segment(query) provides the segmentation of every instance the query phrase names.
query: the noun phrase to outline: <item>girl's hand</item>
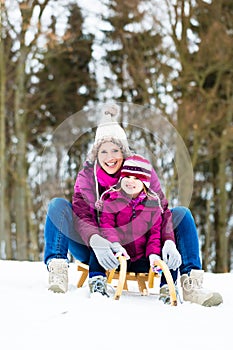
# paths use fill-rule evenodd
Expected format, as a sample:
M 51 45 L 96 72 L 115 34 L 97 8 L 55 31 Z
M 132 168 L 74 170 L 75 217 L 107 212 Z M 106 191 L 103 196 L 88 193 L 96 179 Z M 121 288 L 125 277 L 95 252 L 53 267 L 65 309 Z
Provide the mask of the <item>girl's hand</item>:
M 125 248 L 123 248 L 119 242 L 116 242 L 112 243 L 112 249 L 115 254 L 116 252 L 115 256 L 117 257 L 122 255 L 126 257 L 127 260 L 131 258 L 130 257 L 127 252 Z
M 153 269 L 156 264 L 157 259 L 158 260 L 161 260 L 161 257 L 159 255 L 155 254 L 150 254 L 149 257 L 150 265 L 152 269 Z

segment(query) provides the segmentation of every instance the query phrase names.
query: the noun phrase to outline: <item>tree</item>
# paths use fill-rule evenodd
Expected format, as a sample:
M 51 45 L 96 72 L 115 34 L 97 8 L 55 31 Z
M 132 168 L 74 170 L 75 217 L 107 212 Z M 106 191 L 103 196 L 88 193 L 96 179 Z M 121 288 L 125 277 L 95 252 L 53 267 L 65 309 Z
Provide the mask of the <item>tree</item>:
M 40 80 L 34 85 L 35 91 L 34 98 L 36 101 L 38 94 L 43 99 L 43 110 L 38 106 L 34 113 L 40 117 L 40 126 L 43 125 L 47 126 L 47 134 L 51 135 L 53 130 L 68 118 L 76 113 L 78 118 L 80 111 L 92 101 L 95 101 L 97 97 L 97 86 L 95 72 L 91 70 L 92 52 L 92 48 L 94 39 L 93 35 L 83 33 L 83 18 L 79 7 L 74 3 L 68 6 L 69 14 L 67 26 L 63 36 L 54 35 L 55 17 L 51 23 L 50 30 L 47 34 L 47 45 L 46 50 L 43 54 L 42 64 L 43 68 L 38 72 L 37 77 Z M 70 176 L 67 176 L 67 182 L 66 195 L 70 200 L 73 190 L 73 184 L 78 166 L 82 157 L 82 154 L 86 154 L 90 140 L 90 132 L 76 141 L 67 154 L 68 158 L 68 162 L 71 166 L 66 169 Z M 64 130 L 64 135 L 61 136 L 61 142 L 59 147 L 56 147 L 57 169 L 57 176 L 59 176 L 61 158 L 64 151 L 66 142 L 65 139 L 69 139 L 68 130 Z M 34 138 L 35 146 L 39 138 Z M 80 130 L 82 127 L 82 122 L 80 122 Z M 45 146 L 42 141 L 41 147 Z
M 104 31 L 105 36 L 106 56 L 106 65 L 109 65 L 113 75 L 113 84 L 119 88 L 119 94 L 117 98 L 114 95 L 114 98 L 124 102 L 126 101 L 141 104 L 160 104 L 159 98 L 158 79 L 162 65 L 161 60 L 161 35 L 153 28 L 148 28 L 147 18 L 148 16 L 147 10 L 140 6 L 143 2 L 139 0 L 132 2 L 125 0 L 109 1 L 110 15 L 104 19 L 110 23 L 112 29 Z M 111 83 L 109 78 L 109 84 Z
M 228 252 L 228 241 L 230 228 L 228 224 L 232 216 L 232 209 L 230 205 L 231 200 L 232 176 L 232 172 L 228 170 L 232 167 L 232 161 L 231 157 L 233 144 L 232 139 L 233 132 L 232 128 L 233 114 L 233 72 L 232 68 L 233 52 L 232 46 L 233 42 L 231 31 L 232 31 L 233 5 L 228 1 L 222 1 L 214 1 L 210 4 L 201 1 L 197 1 L 198 7 L 195 12 L 196 17 L 201 26 L 197 30 L 201 41 L 199 50 L 196 54 L 195 60 L 198 70 L 198 94 L 202 103 L 202 107 L 205 104 L 204 114 L 205 118 L 205 122 L 208 127 L 206 131 L 205 139 L 207 143 L 208 154 L 207 158 L 211 168 L 211 174 L 210 179 L 213 196 L 212 200 L 213 206 L 212 214 L 213 218 L 212 229 L 214 233 L 214 239 L 216 243 L 216 257 L 215 272 L 225 272 L 229 271 Z M 199 114 L 201 105 L 200 102 L 196 104 L 196 110 Z
M 7 231 L 5 211 L 6 207 L 6 153 L 6 125 L 5 102 L 5 84 L 6 78 L 5 55 L 5 49 L 3 41 L 5 34 L 3 30 L 2 23 L 4 21 L 5 11 L 4 3 L 1 2 L 0 5 L 1 12 L 0 17 L 0 74 L 0 80 L 1 84 L 0 89 L 1 93 L 0 94 L 0 258 L 3 259 L 8 257 L 9 249 L 9 235 L 6 234 Z
M 4 19 L 1 29 L 1 38 L 4 37 L 4 45 L 0 45 L 1 73 L 1 133 L 5 137 L 1 137 L 1 182 L 5 187 L 5 194 L 1 190 L 1 209 L 5 201 L 4 208 L 1 214 L 1 226 L 5 225 L 9 215 L 9 227 L 5 230 L 1 230 L 5 242 L 8 237 L 10 250 L 6 258 L 28 259 L 37 260 L 41 249 L 40 229 L 40 220 L 45 220 L 41 216 L 40 190 L 36 180 L 39 163 L 29 164 L 29 159 L 39 160 L 41 151 L 52 133 L 52 129 L 60 124 L 65 118 L 83 108 L 87 101 L 95 98 L 96 86 L 94 73 L 90 71 L 90 62 L 92 58 L 92 46 L 93 36 L 82 34 L 82 26 L 83 22 L 81 12 L 77 5 L 64 5 L 68 10 L 68 21 L 64 36 L 59 36 L 56 31 L 56 24 L 57 18 L 53 17 L 51 25 L 47 29 L 43 23 L 43 13 L 47 6 L 58 5 L 51 0 L 43 1 L 22 1 L 14 4 L 18 18 L 12 23 L 11 14 L 12 8 L 8 7 L 4 8 Z M 43 48 L 41 42 L 41 37 L 46 39 Z
M 68 5 L 69 14 L 67 28 L 63 36 L 54 35 L 55 17 L 50 27 L 51 31 L 47 35 L 47 45 L 46 52 L 44 52 L 42 61 L 43 69 L 37 75 L 39 82 L 35 84 L 35 96 L 42 93 L 43 97 L 43 102 L 50 117 L 57 125 L 68 116 L 72 115 L 84 107 L 88 100 L 94 100 L 96 97 L 96 82 L 95 73 L 90 71 L 90 63 L 92 59 L 92 55 L 93 35 L 82 33 L 83 20 L 80 8 L 75 4 Z
M 159 111 L 171 121 L 183 138 L 190 152 L 194 170 L 195 181 L 191 208 L 195 215 L 203 243 L 203 266 L 219 272 L 225 272 L 229 269 L 227 244 L 229 232 L 233 232 L 229 224 L 232 217 L 232 209 L 230 197 L 232 186 L 232 156 L 232 4 L 228 1 L 194 1 L 180 0 L 175 2 L 155 0 L 151 2 L 136 2 L 120 1 L 110 2 L 111 15 L 108 19 L 112 29 L 105 33 L 110 43 L 114 43 L 114 51 L 110 48 L 106 57 L 113 72 L 113 77 L 120 89 L 119 98 L 129 102 L 148 103 L 154 104 Z M 147 9 L 147 22 L 151 24 L 149 29 L 145 30 L 144 13 L 142 9 Z M 158 7 L 167 6 L 161 19 L 158 15 Z M 181 159 L 177 152 L 176 164 L 180 164 Z M 147 138 L 151 146 L 157 141 Z
M 5 173 L 1 176 L 5 177 L 6 190 L 4 211 L 5 221 L 10 222 L 11 220 L 12 233 L 9 225 L 6 230 L 6 234 L 8 245 L 8 251 L 7 258 L 11 258 L 15 257 L 20 260 L 28 258 L 28 244 L 31 240 L 31 235 L 34 233 L 28 231 L 29 220 L 27 203 L 30 203 L 28 196 L 27 185 L 27 143 L 28 131 L 30 127 L 28 123 L 29 111 L 29 92 L 30 80 L 28 79 L 27 68 L 28 60 L 34 49 L 39 29 L 29 44 L 26 39 L 28 32 L 31 28 L 31 20 L 35 8 L 39 9 L 38 24 L 38 29 L 41 16 L 48 1 L 42 3 L 35 1 L 32 6 L 29 1 L 23 1 L 15 5 L 19 13 L 18 19 L 13 23 L 9 16 L 10 7 L 4 7 L 4 18 L 1 29 L 1 37 L 5 39 L 0 51 L 4 53 L 5 61 L 1 60 L 2 63 L 1 70 L 5 77 L 1 82 L 2 101 L 1 106 L 1 118 L 5 119 L 5 152 Z M 9 221 L 6 219 L 9 212 L 10 214 Z
M 226 188 L 226 184 L 232 188 L 232 178 L 228 176 L 231 164 L 230 155 L 232 151 L 232 74 L 232 61 L 233 57 L 232 42 L 232 4 L 227 1 L 213 1 L 209 3 L 200 0 L 193 4 L 183 1 L 179 1 L 172 7 L 167 0 L 167 5 L 169 9 L 171 28 L 171 36 L 177 52 L 177 58 L 181 67 L 172 83 L 173 88 L 171 93 L 178 107 L 177 119 L 177 126 L 190 151 L 196 176 L 196 181 L 194 185 L 193 206 L 193 211 L 199 214 L 199 227 L 204 235 L 203 265 L 208 269 L 208 264 L 218 272 L 224 272 L 228 271 L 227 231 L 229 230 L 228 222 L 232 216 L 228 204 L 230 192 Z M 191 32 L 194 40 L 190 43 Z M 212 257 L 211 262 L 208 257 Z

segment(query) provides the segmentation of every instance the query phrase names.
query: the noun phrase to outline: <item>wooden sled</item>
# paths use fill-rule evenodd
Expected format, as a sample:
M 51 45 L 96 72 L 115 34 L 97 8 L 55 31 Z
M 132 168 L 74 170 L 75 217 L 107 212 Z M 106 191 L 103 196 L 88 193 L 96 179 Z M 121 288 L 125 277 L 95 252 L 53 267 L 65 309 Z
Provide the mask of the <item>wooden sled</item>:
M 153 288 L 154 284 L 154 277 L 160 277 L 160 274 L 157 273 L 150 269 L 149 273 L 137 273 L 127 272 L 127 262 L 125 256 L 120 256 L 119 259 L 120 263 L 120 267 L 119 271 L 113 270 L 107 272 L 107 282 L 112 284 L 112 280 L 118 280 L 118 284 L 115 292 L 114 299 L 119 300 L 123 290 L 128 290 L 127 281 L 137 281 L 139 290 L 141 295 L 149 295 L 148 290 L 146 285 L 146 281 L 148 284 L 148 288 Z M 162 271 L 166 279 L 168 285 L 171 303 L 172 306 L 177 306 L 177 299 L 175 287 L 171 274 L 165 262 L 161 260 L 157 260 L 155 266 L 158 266 Z M 78 288 L 82 287 L 88 275 L 89 270 L 89 266 L 78 261 L 77 264 L 77 270 L 82 272 L 81 276 L 77 284 Z

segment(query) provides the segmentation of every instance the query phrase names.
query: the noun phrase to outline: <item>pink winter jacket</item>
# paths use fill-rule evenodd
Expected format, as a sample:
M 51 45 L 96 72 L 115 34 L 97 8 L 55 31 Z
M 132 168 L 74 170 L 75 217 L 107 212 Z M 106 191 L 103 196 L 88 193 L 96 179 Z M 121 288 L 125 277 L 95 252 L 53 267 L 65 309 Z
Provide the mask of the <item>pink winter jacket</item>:
M 132 261 L 138 260 L 144 256 L 148 257 L 151 254 L 161 255 L 161 231 L 162 215 L 158 199 L 145 196 L 139 196 L 137 199 L 133 200 L 126 196 L 123 191 L 112 191 L 105 194 L 103 198 L 103 209 L 100 218 L 100 226 L 102 230 L 102 236 L 112 242 L 119 242 L 126 250 Z
M 97 188 L 100 195 L 118 182 L 120 175 L 120 171 L 113 176 L 107 174 L 101 169 L 97 169 L 95 177 L 94 169 L 95 165 L 89 162 L 85 162 L 83 169 L 78 173 L 74 187 L 74 192 L 72 200 L 74 223 L 76 230 L 80 235 L 85 244 L 89 245 L 90 237 L 94 234 L 101 234 L 99 227 L 97 211 L 95 205 L 97 198 Z M 151 189 L 159 195 L 164 213 L 162 215 L 162 227 L 161 231 L 162 239 L 162 244 L 169 239 L 175 242 L 173 229 L 171 212 L 168 208 L 168 203 L 162 191 L 156 172 L 153 169 L 151 180 Z M 98 184 L 96 184 L 96 179 L 98 179 Z

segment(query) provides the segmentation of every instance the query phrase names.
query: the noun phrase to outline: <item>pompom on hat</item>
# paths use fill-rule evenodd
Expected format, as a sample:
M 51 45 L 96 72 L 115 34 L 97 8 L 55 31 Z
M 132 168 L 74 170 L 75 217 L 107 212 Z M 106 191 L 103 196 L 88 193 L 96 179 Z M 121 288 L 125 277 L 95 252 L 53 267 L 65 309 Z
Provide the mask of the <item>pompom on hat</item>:
M 103 111 L 103 115 L 97 128 L 95 138 L 94 144 L 91 153 L 89 154 L 89 158 L 92 162 L 97 159 L 98 150 L 101 145 L 105 142 L 112 142 L 120 147 L 122 151 L 124 158 L 128 157 L 132 152 L 130 151 L 126 134 L 122 127 L 119 125 L 116 119 L 119 114 L 119 109 L 118 105 L 114 104 L 109 104 L 104 106 Z
M 125 177 L 128 176 L 134 176 L 143 182 L 146 187 L 149 188 L 151 179 L 152 167 L 151 163 L 146 159 L 143 157 L 139 155 L 135 154 L 127 158 L 124 162 L 123 166 L 121 170 L 120 180 Z
M 115 118 L 119 115 L 119 108 L 117 105 L 113 104 L 111 105 L 106 105 L 103 110 L 103 116 L 100 122 L 96 131 L 95 140 L 95 144 L 99 143 L 101 141 L 106 138 L 112 137 L 118 139 L 122 141 L 127 142 L 127 137 L 124 130 L 123 129 L 118 123 Z

